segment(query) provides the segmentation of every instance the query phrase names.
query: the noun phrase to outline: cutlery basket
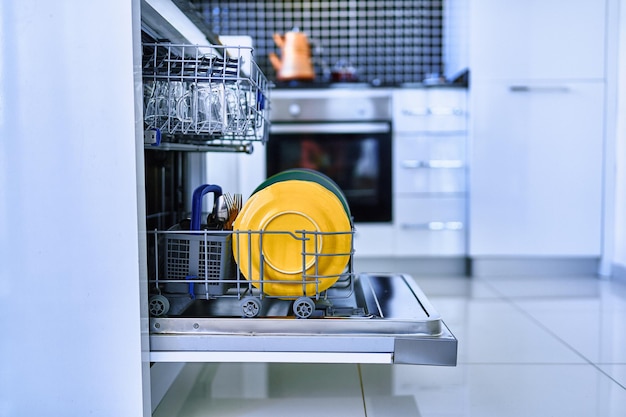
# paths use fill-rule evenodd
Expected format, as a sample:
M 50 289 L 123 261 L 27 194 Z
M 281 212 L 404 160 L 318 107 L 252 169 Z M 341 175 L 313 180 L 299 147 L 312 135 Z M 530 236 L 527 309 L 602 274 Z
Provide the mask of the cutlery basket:
M 169 231 L 164 237 L 165 276 L 169 279 L 166 284 L 166 292 L 177 294 L 189 293 L 192 298 L 210 298 L 224 293 L 228 279 L 232 280 L 234 265 L 231 242 L 232 238 L 231 233 L 207 233 L 203 231 Z M 196 282 L 183 282 L 192 280 Z M 170 281 L 182 281 L 179 283 Z M 201 279 L 201 283 L 196 281 Z

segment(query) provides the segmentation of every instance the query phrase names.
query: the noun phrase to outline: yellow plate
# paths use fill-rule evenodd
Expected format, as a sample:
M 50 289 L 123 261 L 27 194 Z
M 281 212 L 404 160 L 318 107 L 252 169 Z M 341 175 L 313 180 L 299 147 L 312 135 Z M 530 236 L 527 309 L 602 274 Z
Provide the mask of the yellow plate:
M 273 184 L 253 194 L 244 205 L 234 223 L 233 254 L 243 275 L 266 294 L 274 296 L 295 297 L 304 295 L 312 296 L 331 287 L 345 270 L 352 246 L 351 225 L 343 206 L 335 194 L 317 183 L 308 181 L 289 180 Z M 316 284 L 315 278 L 309 277 L 303 282 L 303 274 L 323 276 Z M 316 235 L 311 232 L 322 232 Z
M 268 186 L 278 182 L 290 180 L 296 180 L 316 182 L 335 194 L 342 204 L 351 222 L 352 218 L 347 199 L 343 192 L 335 182 L 329 177 L 327 175 L 315 170 L 302 168 L 294 168 L 277 173 L 263 181 L 253 192 L 253 194 Z

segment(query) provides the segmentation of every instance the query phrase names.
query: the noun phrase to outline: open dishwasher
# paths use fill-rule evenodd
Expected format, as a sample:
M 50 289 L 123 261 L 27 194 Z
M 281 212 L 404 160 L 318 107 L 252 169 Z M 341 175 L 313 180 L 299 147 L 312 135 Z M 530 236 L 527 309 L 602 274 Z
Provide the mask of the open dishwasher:
M 319 228 L 274 229 L 236 226 L 243 203 L 243 196 L 233 198 L 218 185 L 193 183 L 199 168 L 197 154 L 216 151 L 251 152 L 253 143 L 264 143 L 268 137 L 270 102 L 269 84 L 245 48 L 215 46 L 205 47 L 144 42 L 143 74 L 144 82 L 145 142 L 150 358 L 151 362 L 315 362 L 338 363 L 393 363 L 455 366 L 457 357 L 457 341 L 414 280 L 409 275 L 357 272 L 353 270 L 354 228 L 350 218 L 348 227 L 330 231 Z M 268 271 L 281 269 L 272 265 L 272 256 L 292 265 L 298 273 L 291 273 L 278 284 Z M 290 172 L 292 184 L 323 186 L 307 172 Z M 325 187 L 340 197 L 342 192 L 332 184 Z

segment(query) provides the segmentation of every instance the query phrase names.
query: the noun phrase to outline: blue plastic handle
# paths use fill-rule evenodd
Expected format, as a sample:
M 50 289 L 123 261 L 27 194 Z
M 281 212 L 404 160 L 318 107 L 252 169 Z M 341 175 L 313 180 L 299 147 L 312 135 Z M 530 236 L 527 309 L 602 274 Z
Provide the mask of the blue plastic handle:
M 191 230 L 200 230 L 201 223 L 202 207 L 202 199 L 205 194 L 212 192 L 215 194 L 214 198 L 216 199 L 222 195 L 222 188 L 217 185 L 206 184 L 198 187 L 194 190 L 192 197 L 191 225 Z

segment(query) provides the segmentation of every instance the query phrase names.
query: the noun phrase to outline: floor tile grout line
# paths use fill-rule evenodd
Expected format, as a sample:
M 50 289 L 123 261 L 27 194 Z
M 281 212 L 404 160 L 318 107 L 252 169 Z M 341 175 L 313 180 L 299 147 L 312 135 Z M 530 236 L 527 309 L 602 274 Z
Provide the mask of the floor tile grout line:
M 367 417 L 368 415 L 367 411 L 366 398 L 365 390 L 364 386 L 362 373 L 361 364 L 357 364 L 357 368 L 360 387 L 361 391 L 361 395 L 364 414 L 364 417 Z
M 541 328 L 560 342 L 590 365 L 603 374 L 623 389 L 626 390 L 626 386 L 622 384 L 584 355 L 568 343 L 534 316 L 515 302 L 512 298 L 507 296 L 496 288 L 487 280 L 482 279 L 480 280 L 493 291 L 504 301 L 505 301 Z
M 463 362 L 459 361 L 456 365 L 471 366 L 477 365 L 481 366 L 486 365 L 490 365 L 523 366 L 588 366 L 593 364 L 586 361 L 584 362 L 504 362 L 506 361 L 498 362 L 485 362 L 481 361 L 473 362 Z
M 500 299 L 508 304 L 520 313 L 560 342 L 562 344 L 569 349 L 586 362 L 590 364 L 594 363 L 550 329 L 548 327 L 518 304 L 510 297 L 504 294 L 494 286 L 487 280 L 482 279 L 481 281 L 497 294 Z

